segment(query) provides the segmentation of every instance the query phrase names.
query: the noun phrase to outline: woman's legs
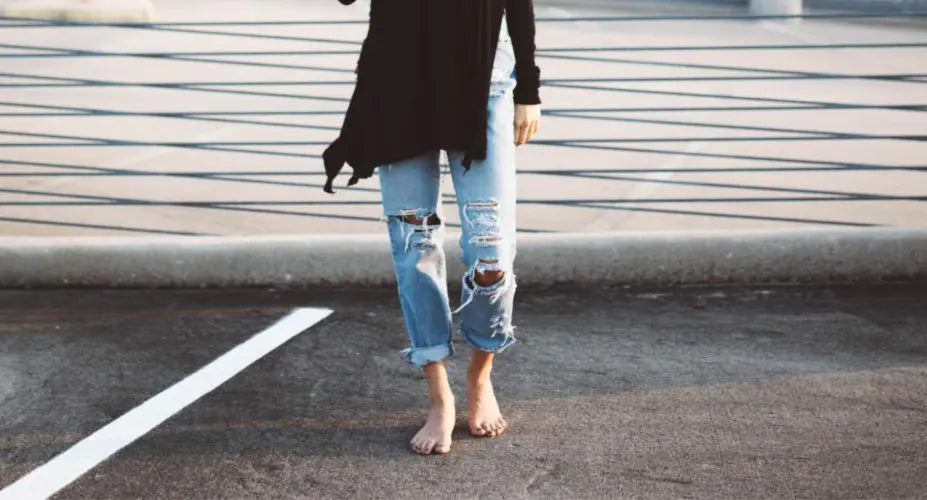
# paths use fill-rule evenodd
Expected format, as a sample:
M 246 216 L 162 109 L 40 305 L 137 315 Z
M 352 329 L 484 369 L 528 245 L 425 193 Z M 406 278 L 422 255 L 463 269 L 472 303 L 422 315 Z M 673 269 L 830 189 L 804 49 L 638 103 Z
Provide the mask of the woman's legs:
M 428 412 L 425 425 L 417 432 L 410 442 L 412 449 L 418 453 L 427 454 L 432 452 L 439 453 L 446 453 L 450 451 L 452 442 L 451 435 L 456 421 L 455 400 L 448 381 L 444 360 L 436 362 L 429 362 L 423 366 L 423 374 L 428 383 Z
M 487 159 L 473 161 L 470 170 L 465 172 L 461 163 L 464 151 L 447 151 L 462 222 L 461 249 L 463 262 L 467 266 L 461 296 L 461 333 L 474 347 L 468 371 L 469 428 L 472 434 L 493 437 L 504 431 L 507 425 L 499 410 L 490 381 L 493 356 L 515 342 L 511 320 L 515 283 L 513 268 L 515 253 L 515 180 L 514 105 L 512 91 L 515 85 L 514 53 L 504 20 L 494 64 L 489 98 Z M 449 452 L 454 421 L 454 398 L 447 380 L 444 360 L 454 354 L 451 338 L 452 313 L 448 301 L 443 243 L 444 227 L 438 202 L 440 183 L 439 151 L 434 151 L 397 163 L 378 167 L 384 211 L 388 224 L 401 307 L 411 343 L 403 352 L 410 363 L 421 366 L 429 387 L 429 409 L 426 423 L 410 442 L 418 453 Z
M 494 66 L 488 105 L 487 142 L 487 156 L 484 160 L 474 159 L 468 171 L 462 167 L 462 151 L 447 151 L 462 225 L 460 241 L 463 263 L 468 267 L 462 279 L 461 306 L 453 312 L 460 311 L 460 332 L 474 347 L 468 371 L 468 421 L 471 434 L 492 437 L 504 431 L 507 425 L 499 410 L 490 379 L 494 354 L 500 352 L 515 342 L 512 323 L 513 302 L 516 285 L 513 267 L 516 250 L 516 176 L 514 132 L 514 104 L 512 92 L 515 84 L 514 55 L 504 23 Z
M 446 271 L 446 259 L 443 246 L 444 234 L 444 223 L 439 212 L 438 200 L 440 181 L 439 151 L 434 151 L 390 164 L 377 166 L 380 183 L 383 213 L 387 221 L 400 304 L 411 346 L 402 351 L 409 363 L 420 366 L 428 362 L 443 360 L 453 354 L 451 340 L 452 320 L 447 292 Z
M 495 397 L 491 381 L 491 370 L 494 353 L 474 348 L 469 365 L 467 378 L 468 388 L 467 394 L 468 402 L 468 424 L 471 435 L 490 437 L 494 437 L 504 432 L 508 424 L 502 415 Z
M 378 165 L 384 214 L 387 220 L 401 308 L 411 345 L 402 351 L 409 363 L 421 367 L 429 388 L 427 422 L 411 440 L 412 449 L 421 454 L 450 452 L 451 435 L 455 421 L 454 399 L 446 375 L 444 360 L 453 354 L 451 339 L 452 321 L 448 297 L 443 243 L 444 227 L 438 202 L 440 182 L 439 150 L 388 165 Z

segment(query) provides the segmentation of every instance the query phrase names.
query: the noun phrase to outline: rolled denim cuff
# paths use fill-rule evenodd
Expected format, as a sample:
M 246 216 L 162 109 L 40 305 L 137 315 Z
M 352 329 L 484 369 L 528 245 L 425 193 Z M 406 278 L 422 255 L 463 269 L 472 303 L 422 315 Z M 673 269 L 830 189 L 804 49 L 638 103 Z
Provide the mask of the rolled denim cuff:
M 440 361 L 454 355 L 454 348 L 452 343 L 448 342 L 447 344 L 425 347 L 410 347 L 402 350 L 401 352 L 409 363 L 418 366 L 422 366 L 430 362 Z
M 464 329 L 459 329 L 460 334 L 474 347 L 485 352 L 500 353 L 517 341 L 514 335 L 499 335 L 488 337 L 481 336 L 477 334 L 469 332 Z

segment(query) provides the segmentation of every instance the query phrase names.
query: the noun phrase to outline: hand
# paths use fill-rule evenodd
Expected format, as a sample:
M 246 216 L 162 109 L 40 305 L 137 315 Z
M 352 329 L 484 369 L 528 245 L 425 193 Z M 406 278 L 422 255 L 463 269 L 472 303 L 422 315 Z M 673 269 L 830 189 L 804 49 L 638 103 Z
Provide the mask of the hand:
M 520 145 L 530 140 L 535 133 L 539 130 L 539 126 L 541 115 L 541 104 L 521 104 L 515 103 L 514 133 L 516 145 Z

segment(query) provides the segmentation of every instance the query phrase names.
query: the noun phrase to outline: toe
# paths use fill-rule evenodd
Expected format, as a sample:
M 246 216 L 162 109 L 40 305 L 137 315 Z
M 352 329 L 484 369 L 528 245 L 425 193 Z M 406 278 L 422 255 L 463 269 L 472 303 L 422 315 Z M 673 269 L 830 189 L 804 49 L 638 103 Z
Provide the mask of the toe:
M 435 445 L 434 450 L 435 453 L 444 454 L 450 452 L 451 448 L 451 444 L 446 444 L 440 443 Z
M 419 438 L 412 441 L 412 448 L 418 453 L 422 454 L 426 454 L 430 453 L 430 449 L 428 446 L 428 440 L 423 438 Z

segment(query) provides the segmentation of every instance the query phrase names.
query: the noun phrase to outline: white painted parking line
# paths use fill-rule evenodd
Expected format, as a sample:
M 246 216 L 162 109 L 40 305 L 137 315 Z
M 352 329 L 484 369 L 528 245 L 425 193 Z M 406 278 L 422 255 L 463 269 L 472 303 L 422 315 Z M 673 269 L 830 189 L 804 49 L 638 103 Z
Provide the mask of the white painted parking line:
M 0 494 L 0 500 L 47 498 L 184 408 L 223 383 L 288 340 L 319 322 L 334 311 L 324 308 L 298 308 L 268 327 L 165 390 L 124 414 L 2 490 Z

